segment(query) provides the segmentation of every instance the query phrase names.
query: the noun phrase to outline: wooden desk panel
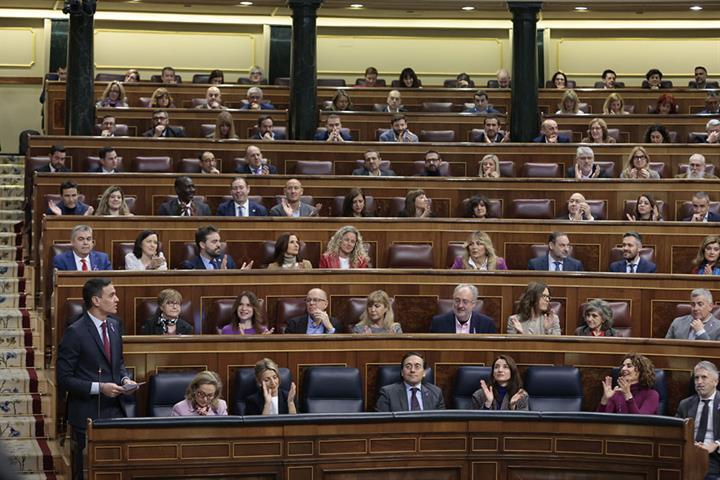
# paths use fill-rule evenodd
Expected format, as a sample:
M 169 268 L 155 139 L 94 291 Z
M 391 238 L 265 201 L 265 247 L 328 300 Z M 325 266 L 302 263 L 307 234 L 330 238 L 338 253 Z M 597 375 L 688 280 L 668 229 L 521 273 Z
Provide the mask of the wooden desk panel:
M 92 423 L 88 430 L 89 478 L 127 480 L 139 478 L 284 478 L 289 480 L 324 479 L 355 479 L 482 480 L 502 478 L 578 478 L 598 480 L 609 475 L 618 480 L 645 478 L 672 480 L 702 478 L 707 467 L 707 454 L 693 445 L 692 421 L 688 420 L 649 419 L 642 424 L 627 416 L 608 419 L 596 414 L 560 414 L 548 419 L 537 413 L 497 414 L 493 412 L 467 412 L 461 415 L 438 412 L 401 415 L 363 414 L 343 419 L 325 415 L 267 419 L 246 417 L 194 419 L 122 419 Z

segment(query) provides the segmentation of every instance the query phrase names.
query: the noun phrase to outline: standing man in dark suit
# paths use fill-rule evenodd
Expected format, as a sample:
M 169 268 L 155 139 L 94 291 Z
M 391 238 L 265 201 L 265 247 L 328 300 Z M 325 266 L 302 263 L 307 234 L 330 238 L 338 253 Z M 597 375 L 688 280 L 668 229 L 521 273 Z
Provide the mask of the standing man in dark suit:
M 695 444 L 709 452 L 709 469 L 704 480 L 716 480 L 720 474 L 720 396 L 717 391 L 718 379 L 718 369 L 714 364 L 708 361 L 702 361 L 694 366 L 693 375 L 696 394 L 684 399 L 679 403 L 676 418 L 694 418 L 694 434 Z
M 225 201 L 218 206 L 216 215 L 221 216 L 252 217 L 250 216 L 268 216 L 268 211 L 264 206 L 255 202 L 249 200 L 250 188 L 244 177 L 236 177 L 231 184 L 231 193 L 232 199 Z
M 72 249 L 55 256 L 53 259 L 53 267 L 58 270 L 67 271 L 88 271 L 113 270 L 107 254 L 93 250 L 94 244 L 92 227 L 85 225 L 76 225 L 71 232 L 71 241 Z
M 474 310 L 477 303 L 478 291 L 474 285 L 468 284 L 460 284 L 455 287 L 453 294 L 453 305 L 452 312 L 445 314 L 437 315 L 432 318 L 430 333 L 497 333 L 497 328 L 493 319 Z
M 720 222 L 720 215 L 710 211 L 710 203 L 711 203 L 709 195 L 705 192 L 696 192 L 692 198 L 692 203 L 693 215 L 690 216 L 683 219 L 683 221 L 698 222 Z
M 174 185 L 177 197 L 169 200 L 160 205 L 157 214 L 161 216 L 211 216 L 210 208 L 204 203 L 194 197 L 196 189 L 191 178 L 186 176 L 180 176 L 176 178 Z
M 182 262 L 179 268 L 184 269 L 211 270 L 237 269 L 237 265 L 229 254 L 223 252 L 222 243 L 219 231 L 212 225 L 198 228 L 195 235 L 195 242 L 198 254 L 191 258 Z M 241 269 L 252 269 L 253 260 L 249 264 L 243 263 Z
M 570 143 L 571 139 L 565 135 L 559 134 L 558 125 L 556 121 L 552 119 L 546 119 L 541 126 L 541 135 L 533 139 L 533 143 Z
M 656 265 L 640 257 L 640 251 L 642 248 L 642 237 L 638 232 L 630 232 L 626 232 L 623 236 L 622 249 L 623 259 L 612 263 L 609 271 L 616 273 L 656 273 Z
M 401 364 L 401 371 L 402 381 L 381 387 L 375 410 L 381 412 L 416 411 L 431 410 L 444 410 L 445 406 L 442 391 L 437 386 L 422 382 L 425 371 L 425 359 L 419 352 L 408 352 L 403 357 Z
M 308 291 L 305 301 L 307 314 L 291 318 L 287 321 L 287 325 L 284 333 L 291 334 L 332 334 L 341 329 L 341 324 L 339 320 L 328 315 L 326 311 L 328 306 L 328 298 L 327 293 L 323 290 L 318 288 L 314 288 Z
M 569 238 L 564 232 L 553 232 L 549 235 L 548 242 L 548 253 L 543 256 L 534 258 L 529 261 L 528 266 L 528 270 L 553 271 L 584 271 L 583 266 L 580 261 L 570 256 L 570 251 L 571 247 Z
M 143 137 L 164 138 L 184 137 L 184 133 L 180 129 L 174 128 L 169 125 L 169 113 L 164 110 L 157 110 L 153 112 L 152 121 L 153 127 L 142 134 Z
M 67 392 L 67 409 L 68 421 L 72 428 L 73 449 L 72 460 L 73 467 L 72 478 L 78 480 L 83 479 L 83 452 L 86 442 L 87 419 L 126 417 L 125 406 L 118 396 L 134 392 L 138 385 L 129 378 L 124 365 L 122 339 L 119 324 L 109 316 L 117 313 L 118 299 L 113 285 L 108 279 L 94 278 L 87 281 L 83 288 L 84 314 L 66 329 L 59 346 L 56 371 L 58 385 L 60 392 Z
M 67 172 L 70 170 L 65 166 L 66 156 L 66 148 L 62 145 L 54 145 L 50 147 L 49 154 L 49 163 L 37 169 L 37 172 L 51 173 L 60 172 Z

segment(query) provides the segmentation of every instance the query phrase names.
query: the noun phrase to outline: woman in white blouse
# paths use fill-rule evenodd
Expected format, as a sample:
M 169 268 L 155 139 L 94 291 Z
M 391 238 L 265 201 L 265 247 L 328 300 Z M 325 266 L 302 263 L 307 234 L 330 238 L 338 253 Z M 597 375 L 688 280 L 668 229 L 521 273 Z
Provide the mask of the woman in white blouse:
M 164 255 L 160 250 L 159 241 L 157 233 L 151 230 L 144 230 L 137 236 L 132 252 L 128 253 L 125 258 L 125 270 L 167 270 L 167 264 Z

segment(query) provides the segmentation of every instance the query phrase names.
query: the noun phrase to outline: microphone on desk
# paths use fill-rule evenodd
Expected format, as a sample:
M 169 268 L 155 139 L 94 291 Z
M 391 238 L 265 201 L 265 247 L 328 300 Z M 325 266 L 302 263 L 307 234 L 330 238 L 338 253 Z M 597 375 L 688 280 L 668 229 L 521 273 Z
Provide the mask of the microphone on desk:
M 98 408 L 97 415 L 98 420 L 100 418 L 101 406 L 101 399 L 102 393 L 100 387 L 101 382 L 100 381 L 102 372 L 102 368 L 100 366 L 98 369 L 98 401 L 97 410 Z

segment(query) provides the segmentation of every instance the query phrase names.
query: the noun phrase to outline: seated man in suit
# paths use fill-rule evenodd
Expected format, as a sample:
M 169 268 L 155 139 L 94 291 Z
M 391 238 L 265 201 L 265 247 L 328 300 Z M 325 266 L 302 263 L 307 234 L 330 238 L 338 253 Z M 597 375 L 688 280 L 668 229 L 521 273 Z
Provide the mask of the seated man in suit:
M 675 176 L 675 178 L 684 179 L 718 179 L 717 175 L 706 173 L 706 160 L 705 156 L 699 153 L 694 153 L 689 158 L 688 168 L 686 172 Z
M 261 115 L 258 119 L 256 131 L 250 138 L 254 140 L 272 141 L 273 140 L 286 140 L 285 135 L 279 132 L 277 133 L 273 131 L 274 125 L 273 118 L 269 115 Z
M 196 189 L 191 178 L 186 176 L 180 176 L 175 179 L 174 185 L 177 197 L 169 200 L 160 205 L 157 214 L 161 216 L 211 216 L 210 208 L 204 203 L 198 199 L 194 198 Z
M 269 214 L 271 216 L 304 217 L 318 216 L 319 206 L 314 207 L 301 201 L 304 190 L 300 181 L 296 179 L 289 179 L 286 183 L 284 190 L 284 196 L 280 203 L 271 208 Z
M 274 110 L 275 108 L 271 103 L 262 101 L 264 95 L 262 89 L 259 87 L 250 87 L 247 92 L 247 98 L 246 102 L 240 108 L 240 110 Z
M 694 70 L 694 81 L 689 82 L 688 88 L 695 89 L 703 89 L 718 88 L 718 82 L 708 80 L 708 74 L 707 69 L 703 66 L 697 66 Z
M 509 133 L 504 133 L 500 131 L 500 124 L 498 119 L 499 118 L 492 114 L 484 117 L 483 124 L 483 130 L 482 134 L 478 140 L 481 143 L 502 143 L 509 142 L 510 138 Z
M 473 95 L 473 100 L 474 106 L 470 108 L 464 110 L 463 113 L 482 114 L 496 114 L 501 112 L 493 108 L 492 104 L 489 103 L 489 97 L 487 93 L 483 90 L 479 90 Z
M 570 250 L 571 248 L 569 238 L 565 233 L 556 231 L 549 234 L 548 245 L 548 253 L 543 256 L 534 258 L 529 261 L 528 266 L 528 270 L 555 271 L 584 271 L 583 266 L 580 261 L 570 256 Z
M 453 305 L 452 312 L 441 315 L 437 315 L 432 318 L 430 333 L 497 333 L 496 325 L 492 318 L 474 311 L 474 309 L 477 303 L 478 291 L 474 285 L 468 284 L 460 284 L 455 287 L 453 294 Z
M 91 173 L 98 173 L 111 174 L 119 172 L 118 165 L 119 162 L 117 152 L 113 147 L 107 146 L 108 147 L 103 147 L 97 152 L 100 160 L 100 165 L 90 170 Z
M 94 208 L 85 204 L 79 200 L 78 185 L 71 180 L 61 183 L 60 190 L 61 200 L 58 202 L 48 201 L 48 208 L 45 213 L 48 215 L 82 215 L 87 216 L 93 214 Z
M 720 119 L 714 118 L 707 122 L 705 127 L 707 136 L 704 143 L 716 144 L 720 144 Z
M 720 396 L 717 391 L 718 381 L 718 369 L 714 364 L 708 361 L 701 361 L 693 368 L 693 383 L 696 394 L 684 399 L 679 403 L 676 418 L 694 418 L 694 436 L 695 444 L 708 452 L 709 458 L 708 470 L 705 477 L 706 480 L 716 480 L 720 474 L 720 413 Z M 712 418 L 712 425 L 709 424 L 710 418 Z
M 83 452 L 86 442 L 87 419 L 103 419 L 123 417 L 127 415 L 126 407 L 120 395 L 133 393 L 138 387 L 129 377 L 124 365 L 122 335 L 119 323 L 111 315 L 116 314 L 119 301 L 113 285 L 108 279 L 92 278 L 83 285 L 82 294 L 85 310 L 82 316 L 65 330 L 58 349 L 56 374 L 59 392 L 67 392 L 67 421 L 72 427 L 72 480 L 83 480 Z
M 352 139 L 348 132 L 343 131 L 340 116 L 335 114 L 331 114 L 327 117 L 326 126 L 326 130 L 318 132 L 313 136 L 315 141 L 340 142 L 351 141 Z
M 223 110 L 227 109 L 222 103 L 222 95 L 220 89 L 216 86 L 210 86 L 206 91 L 205 98 L 206 102 L 195 107 L 196 109 L 213 110 Z
M 152 121 L 153 127 L 142 134 L 143 137 L 151 138 L 165 138 L 184 137 L 184 133 L 180 129 L 174 128 L 169 125 L 169 113 L 165 110 L 157 110 L 153 112 Z
M 70 170 L 65 166 L 66 156 L 66 148 L 62 145 L 51 145 L 49 152 L 49 163 L 35 170 L 38 172 L 52 173 L 59 172 L 67 172 Z
M 216 214 L 219 216 L 235 216 L 239 217 L 260 216 L 268 216 L 268 211 L 264 206 L 255 202 L 249 200 L 250 187 L 244 177 L 236 177 L 232 182 L 230 191 L 232 198 L 224 202 L 219 205 Z
M 352 175 L 365 176 L 397 176 L 393 170 L 385 170 L 381 169 L 382 160 L 378 151 L 371 149 L 364 152 L 364 166 L 353 170 Z
M 498 84 L 498 88 L 511 88 L 511 81 L 509 71 L 502 69 L 497 72 L 496 77 Z
M 57 255 L 53 258 L 53 267 L 58 270 L 65 271 L 89 271 L 112 270 L 108 255 L 102 252 L 94 251 L 93 229 L 90 226 L 81 224 L 74 227 L 71 233 L 71 241 L 72 249 Z
M 705 192 L 696 192 L 692 198 L 692 203 L 693 215 L 690 216 L 683 219 L 683 221 L 698 222 L 720 222 L 720 215 L 710 211 L 710 196 Z
M 445 407 L 442 390 L 436 386 L 429 383 L 422 383 L 425 371 L 425 361 L 423 355 L 417 352 L 408 352 L 403 357 L 400 365 L 402 381 L 381 387 L 376 404 L 376 411 L 383 412 L 417 411 L 430 410 L 444 410 Z
M 690 300 L 691 314 L 675 318 L 672 322 L 665 337 L 669 339 L 700 340 L 716 340 L 720 339 L 720 320 L 711 313 L 714 306 L 711 292 L 707 289 L 697 288 L 692 291 Z
M 173 85 L 177 84 L 177 80 L 175 70 L 173 67 L 167 66 L 162 69 L 161 74 L 161 83 L 169 85 Z
M 546 119 L 541 126 L 541 135 L 532 140 L 535 143 L 570 143 L 571 139 L 564 135 L 559 135 L 558 125 L 556 121 L 552 119 Z
M 622 244 L 622 251 L 623 259 L 612 263 L 609 270 L 610 272 L 621 273 L 656 273 L 656 266 L 655 264 L 640 257 L 640 251 L 642 248 L 642 238 L 639 233 L 633 231 L 624 233 Z
M 287 322 L 285 333 L 290 334 L 332 334 L 341 329 L 341 324 L 339 320 L 328 315 L 326 311 L 328 306 L 328 298 L 327 293 L 323 290 L 318 288 L 314 288 L 308 291 L 305 301 L 306 305 L 306 314 L 291 318 Z
M 116 119 L 114 115 L 105 115 L 102 119 L 100 127 L 100 136 L 107 137 L 114 137 L 116 132 Z
M 602 170 L 600 166 L 595 163 L 594 158 L 594 152 L 590 146 L 579 146 L 576 151 L 575 161 L 573 166 L 568 168 L 566 174 L 567 178 L 583 179 L 604 178 L 609 178 Z
M 390 142 L 413 143 L 418 142 L 418 137 L 408 129 L 407 121 L 405 115 L 401 114 L 395 114 L 391 121 L 391 128 L 380 135 L 379 140 L 381 142 Z
M 429 150 L 425 153 L 424 164 L 424 170 L 416 176 L 430 176 L 437 177 L 444 176 L 440 169 L 443 161 L 438 151 L 433 150 Z
M 246 150 L 245 157 L 246 163 L 238 166 L 235 171 L 240 174 L 265 175 L 274 174 L 278 173 L 277 168 L 269 163 L 268 160 L 262 157 L 262 152 L 257 146 L 249 145 Z
M 230 255 L 223 252 L 223 247 L 219 231 L 212 225 L 198 228 L 195 234 L 195 240 L 196 248 L 198 253 L 193 257 L 182 262 L 179 268 L 182 269 L 215 270 L 237 269 L 236 264 Z M 242 264 L 241 269 L 251 269 L 253 262 Z
M 217 168 L 217 160 L 213 152 L 208 151 L 204 151 L 199 155 L 200 167 L 201 168 L 200 173 L 203 174 L 220 174 L 220 172 Z
M 720 97 L 716 92 L 712 91 L 707 94 L 705 101 L 705 108 L 698 114 L 705 115 L 716 115 L 720 113 Z
M 388 94 L 386 101 L 386 105 L 382 111 L 389 113 L 396 113 L 407 112 L 406 108 L 402 104 L 401 93 L 397 90 L 391 90 Z

